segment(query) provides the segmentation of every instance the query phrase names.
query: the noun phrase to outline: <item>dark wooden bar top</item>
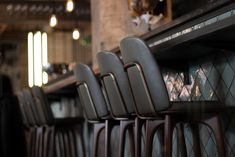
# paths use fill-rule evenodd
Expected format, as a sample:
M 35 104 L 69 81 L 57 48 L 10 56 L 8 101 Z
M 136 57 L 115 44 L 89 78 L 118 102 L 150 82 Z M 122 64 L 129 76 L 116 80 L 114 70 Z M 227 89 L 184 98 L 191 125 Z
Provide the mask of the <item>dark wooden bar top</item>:
M 57 78 L 53 80 L 48 82 L 43 88 L 44 92 L 48 94 L 49 93 L 51 93 L 57 90 L 73 84 L 75 84 L 75 78 L 72 71 L 70 72 L 69 72 L 66 74 L 62 75 Z
M 235 43 L 235 2 L 228 0 L 224 0 L 222 3 L 221 1 L 211 4 L 213 5 L 206 6 L 186 15 L 158 28 L 147 33 L 141 36 L 142 39 L 146 41 L 156 58 L 160 60 L 185 59 L 193 59 L 211 53 L 212 48 L 222 49 L 226 49 L 235 50 L 234 41 Z M 43 87 L 46 94 L 51 93 L 67 86 L 75 84 L 75 78 L 72 71 L 67 74 L 64 74 L 56 79 L 51 81 Z M 110 51 L 115 53 L 119 53 L 119 48 L 117 47 Z M 97 69 L 93 69 L 97 75 L 99 73 Z M 203 47 L 203 51 L 199 51 L 197 50 Z
M 62 75 L 55 79 L 50 81 L 45 85 L 43 87 L 44 92 L 47 94 L 52 93 L 58 90 L 68 86 L 74 85 L 74 86 L 76 85 L 76 81 L 73 71 L 71 71 L 67 73 Z M 97 76 L 99 73 L 98 69 L 93 69 L 94 72 Z

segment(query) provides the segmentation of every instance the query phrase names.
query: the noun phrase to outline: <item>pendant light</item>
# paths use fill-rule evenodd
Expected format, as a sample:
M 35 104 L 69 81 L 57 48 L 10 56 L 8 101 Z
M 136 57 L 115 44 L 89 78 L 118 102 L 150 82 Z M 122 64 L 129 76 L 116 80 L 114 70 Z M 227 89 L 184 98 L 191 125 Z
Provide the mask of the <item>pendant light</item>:
M 74 40 L 78 40 L 80 37 L 80 33 L 78 29 L 76 27 L 73 31 L 72 36 Z
M 51 15 L 49 23 L 50 27 L 55 27 L 56 26 L 58 22 L 55 12 L 55 7 L 54 9 L 55 5 L 54 0 L 52 6 L 53 4 L 53 9 L 52 7 L 53 11 L 52 9 L 52 15 Z
M 80 33 L 78 27 L 78 19 L 76 19 L 75 23 L 75 27 L 72 33 L 72 37 L 74 40 L 78 40 L 80 37 Z M 74 16 L 76 17 L 78 10 L 77 10 L 73 12 Z
M 67 0 L 66 6 L 66 10 L 69 12 L 72 12 L 74 9 L 74 4 L 73 0 Z
M 50 24 L 49 22 L 50 26 L 51 27 L 55 27 L 57 24 L 57 19 L 55 14 L 52 14 L 50 20 Z

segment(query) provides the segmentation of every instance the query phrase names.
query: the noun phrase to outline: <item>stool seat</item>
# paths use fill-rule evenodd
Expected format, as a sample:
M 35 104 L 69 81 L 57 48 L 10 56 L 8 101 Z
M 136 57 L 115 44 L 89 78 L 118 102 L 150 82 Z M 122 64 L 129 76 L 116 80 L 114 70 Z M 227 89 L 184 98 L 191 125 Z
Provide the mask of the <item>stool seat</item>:
M 169 103 L 171 104 L 170 107 L 166 110 L 161 112 L 161 114 L 178 113 L 178 114 L 183 113 L 183 114 L 188 113 L 192 114 L 193 113 L 210 113 L 221 112 L 225 110 L 225 106 L 223 106 L 217 101 L 174 101 Z

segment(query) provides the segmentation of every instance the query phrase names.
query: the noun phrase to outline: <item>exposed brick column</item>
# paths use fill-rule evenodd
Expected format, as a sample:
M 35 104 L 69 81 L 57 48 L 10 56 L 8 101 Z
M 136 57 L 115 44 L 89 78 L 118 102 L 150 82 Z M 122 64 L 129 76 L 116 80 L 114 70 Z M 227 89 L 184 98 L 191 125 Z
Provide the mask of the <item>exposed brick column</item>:
M 96 66 L 97 62 L 96 61 L 96 54 L 102 50 L 110 50 L 115 47 L 118 46 L 121 39 L 128 35 L 132 35 L 133 33 L 133 25 L 130 18 L 128 8 L 128 4 L 127 0 L 91 0 L 92 18 L 92 58 L 94 66 Z
M 92 60 L 94 65 L 94 69 L 96 69 L 97 62 L 96 61 L 96 54 L 102 50 L 110 50 L 118 46 L 121 39 L 122 39 L 126 36 L 135 34 L 136 35 L 140 35 L 145 33 L 149 31 L 149 27 L 147 23 L 141 22 L 139 26 L 135 26 L 132 22 L 128 8 L 128 0 L 91 0 L 91 4 L 92 26 Z M 164 13 L 164 18 L 154 25 L 151 26 L 151 30 L 171 21 L 172 15 L 172 0 L 166 0 L 167 9 Z

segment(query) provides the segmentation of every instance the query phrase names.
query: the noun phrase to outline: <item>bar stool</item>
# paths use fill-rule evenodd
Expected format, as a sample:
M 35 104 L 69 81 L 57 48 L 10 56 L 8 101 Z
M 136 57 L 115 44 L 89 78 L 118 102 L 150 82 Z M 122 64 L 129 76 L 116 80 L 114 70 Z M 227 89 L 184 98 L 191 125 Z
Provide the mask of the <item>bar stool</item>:
M 40 109 L 42 113 L 41 113 L 44 118 L 45 118 L 45 122 L 49 125 L 53 124 L 54 123 L 54 119 L 53 116 L 52 111 L 48 102 L 45 94 L 42 89 L 43 88 L 41 88 L 37 86 L 33 86 L 31 89 L 31 90 L 35 103 L 36 106 L 40 106 L 38 108 L 39 111 Z
M 25 126 L 29 125 L 30 122 L 28 121 L 30 121 L 26 112 L 25 106 L 24 103 L 23 96 L 22 92 L 18 93 L 17 96 L 18 100 L 21 113 L 22 121 Z
M 34 117 L 32 113 L 33 112 L 28 110 L 31 110 L 31 107 L 26 105 L 25 99 L 23 93 L 24 92 L 21 92 L 17 94 L 18 99 L 21 112 L 23 120 L 23 123 L 27 126 L 32 126 L 36 123 Z
M 35 117 L 36 123 L 33 125 L 36 125 L 40 126 L 46 124 L 46 122 L 45 118 L 44 113 L 40 104 L 36 103 L 32 93 L 30 89 L 24 89 L 23 92 L 26 102 L 27 104 L 28 102 L 28 105 L 32 108 L 33 114 Z
M 37 128 L 35 127 L 36 123 L 35 115 L 33 115 L 33 112 L 31 106 L 26 100 L 24 92 L 21 92 L 17 94 L 18 99 L 21 112 L 22 117 L 23 119 L 23 123 L 25 127 L 25 134 L 27 138 L 26 140 L 27 142 L 27 156 L 30 157 L 34 156 L 35 148 L 35 143 Z
M 103 150 L 102 148 L 102 153 L 103 151 L 105 155 L 103 156 L 108 157 L 109 155 L 109 151 L 108 147 L 109 147 L 110 134 L 111 126 L 109 121 L 111 118 L 109 114 L 107 106 L 99 84 L 95 77 L 93 72 L 92 71 L 87 65 L 83 64 L 79 64 L 75 66 L 74 72 L 77 83 L 77 88 L 80 99 L 82 103 L 83 109 L 84 113 L 85 111 L 85 116 L 86 120 L 90 123 L 94 123 L 94 138 L 93 157 L 97 157 L 98 153 L 98 141 L 102 131 L 105 129 L 105 137 L 100 137 L 104 139 L 105 139 L 105 145 Z
M 39 113 L 37 109 L 37 106 L 35 106 L 35 103 L 31 93 L 29 89 L 24 89 L 22 92 L 24 103 L 27 109 L 27 113 L 29 117 L 30 120 L 31 118 L 31 124 L 30 128 L 32 131 L 31 141 L 30 145 L 31 149 L 29 156 L 34 156 L 39 157 L 39 153 L 41 148 L 41 145 L 39 144 L 41 140 L 43 132 L 43 128 L 40 126 L 42 123 Z
M 180 102 L 173 102 L 169 100 L 167 89 L 162 76 L 160 70 L 156 61 L 152 55 L 148 47 L 141 39 L 134 37 L 129 37 L 122 40 L 120 44 L 121 52 L 130 83 L 131 87 L 134 97 L 137 111 L 141 117 L 148 118 L 152 118 L 162 116 L 164 119 L 164 157 L 170 157 L 172 154 L 172 134 L 176 122 L 202 123 L 206 125 L 211 128 L 214 134 L 217 145 L 217 149 L 220 157 L 225 157 L 225 151 L 219 114 L 225 110 L 225 106 L 216 101 L 202 101 Z M 147 133 L 146 137 L 147 136 L 152 136 Z M 152 145 L 147 143 L 146 143 L 146 145 Z
M 123 157 L 124 155 L 125 143 L 125 138 L 128 130 L 130 134 L 129 138 L 130 138 L 132 156 L 134 156 L 134 146 L 136 143 L 136 147 L 140 150 L 140 142 L 134 142 L 133 132 L 134 126 L 134 119 L 136 118 L 133 98 L 129 84 L 128 79 L 124 70 L 123 65 L 121 61 L 118 56 L 113 53 L 107 52 L 101 52 L 97 54 L 97 59 L 99 66 L 101 77 L 102 84 L 105 90 L 107 97 L 108 102 L 112 117 L 115 119 L 120 121 L 120 130 L 119 153 L 119 157 Z M 139 134 L 135 136 L 139 138 L 140 134 Z M 135 121 L 138 122 L 138 120 Z M 134 130 L 137 131 L 137 129 Z
M 53 147 L 54 149 L 54 145 L 55 127 L 52 125 L 54 124 L 54 120 L 50 106 L 47 100 L 46 96 L 41 87 L 35 86 L 34 85 L 31 89 L 31 92 L 34 100 L 35 106 L 38 106 L 38 111 L 42 114 L 40 115 L 44 118 L 42 123 L 44 132 L 43 135 L 43 153 L 43 157 L 45 156 L 52 157 L 54 154 Z
M 41 116 L 38 110 L 38 106 L 36 106 L 36 105 L 31 92 L 29 89 L 23 89 L 23 91 L 22 91 L 25 102 L 28 108 L 29 108 L 28 113 L 28 114 L 34 118 L 32 118 L 34 121 L 34 125 L 33 123 L 34 127 L 36 125 L 38 126 L 42 124 L 41 117 Z

